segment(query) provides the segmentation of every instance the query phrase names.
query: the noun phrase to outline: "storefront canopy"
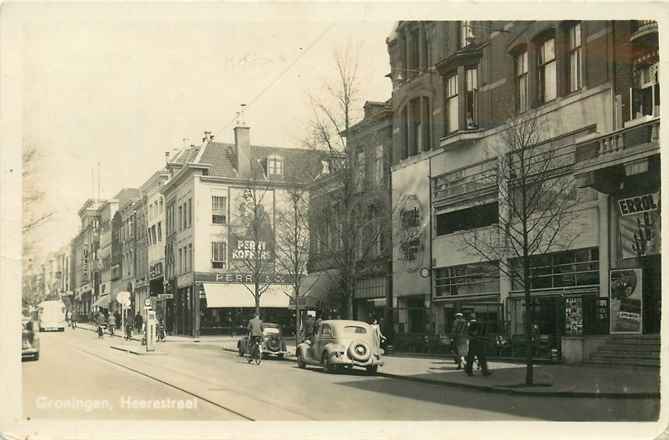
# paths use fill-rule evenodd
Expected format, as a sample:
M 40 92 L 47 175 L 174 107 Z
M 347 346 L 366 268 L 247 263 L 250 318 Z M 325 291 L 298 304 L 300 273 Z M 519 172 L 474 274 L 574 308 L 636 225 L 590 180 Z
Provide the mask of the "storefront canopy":
M 93 307 L 106 308 L 108 308 L 111 301 L 111 296 L 107 294 L 108 295 L 103 295 L 97 299 L 93 305 Z
M 208 308 L 226 308 L 255 307 L 255 300 L 253 295 L 243 284 L 225 283 L 204 283 L 204 287 Z M 284 285 L 271 285 L 267 289 L 261 296 L 260 301 L 260 306 L 264 308 L 287 308 L 289 304 L 289 295 L 292 295 L 292 286 Z

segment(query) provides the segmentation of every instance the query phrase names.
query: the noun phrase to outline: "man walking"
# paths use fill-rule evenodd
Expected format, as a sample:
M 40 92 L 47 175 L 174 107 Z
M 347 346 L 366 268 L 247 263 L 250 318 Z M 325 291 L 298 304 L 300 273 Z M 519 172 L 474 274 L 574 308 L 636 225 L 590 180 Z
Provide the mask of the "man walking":
M 116 329 L 119 330 L 121 329 L 121 324 L 122 320 L 121 315 L 117 309 L 114 313 L 114 316 L 116 324 Z
M 469 349 L 465 371 L 468 376 L 473 376 L 473 367 L 474 357 L 478 358 L 479 365 L 484 376 L 489 376 L 491 373 L 488 368 L 486 356 L 486 350 L 487 338 L 485 324 L 476 320 L 476 316 L 473 312 L 468 327 L 469 345 Z
M 466 362 L 465 357 L 467 356 L 469 349 L 469 343 L 467 335 L 467 323 L 462 313 L 456 313 L 452 329 L 453 341 L 453 350 L 455 357 L 455 362 L 457 366 L 457 369 L 461 369 Z
M 139 311 L 138 311 L 134 319 L 134 321 L 135 329 L 137 333 L 141 333 L 142 332 L 143 318 Z
M 249 339 L 253 345 L 250 346 L 254 347 L 258 344 L 262 344 L 263 335 L 264 329 L 264 325 L 258 314 L 256 312 L 255 317 L 248 321 L 247 330 L 249 333 Z M 253 351 L 251 353 L 252 355 L 247 362 L 251 363 L 253 359 Z

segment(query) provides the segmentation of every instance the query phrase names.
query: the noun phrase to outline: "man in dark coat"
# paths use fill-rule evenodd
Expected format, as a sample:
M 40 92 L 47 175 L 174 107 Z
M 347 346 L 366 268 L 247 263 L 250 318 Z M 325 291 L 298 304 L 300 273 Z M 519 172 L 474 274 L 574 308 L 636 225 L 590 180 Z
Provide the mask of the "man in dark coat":
M 120 329 L 121 328 L 121 324 L 122 318 L 121 320 L 121 315 L 117 309 L 114 313 L 114 316 L 116 325 L 116 329 Z
M 486 356 L 486 350 L 487 338 L 485 324 L 477 321 L 474 313 L 473 313 L 468 325 L 469 349 L 467 357 L 467 361 L 465 369 L 466 374 L 470 376 L 473 375 L 473 367 L 474 357 L 477 357 L 483 375 L 487 376 L 491 374 L 488 368 Z
M 137 313 L 134 319 L 135 330 L 139 333 L 141 333 L 142 332 L 143 318 L 139 311 Z

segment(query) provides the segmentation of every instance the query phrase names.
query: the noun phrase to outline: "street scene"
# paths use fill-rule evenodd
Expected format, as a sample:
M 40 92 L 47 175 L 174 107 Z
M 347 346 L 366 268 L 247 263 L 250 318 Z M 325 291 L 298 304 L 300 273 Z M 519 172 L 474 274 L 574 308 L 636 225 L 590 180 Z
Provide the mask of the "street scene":
M 657 421 L 660 413 L 661 288 L 660 111 L 658 24 L 654 20 L 470 21 L 462 20 L 355 23 L 231 23 L 225 27 L 111 25 L 34 29 L 26 34 L 26 101 L 36 107 L 27 113 L 23 153 L 22 402 L 24 419 L 258 421 L 503 421 Z

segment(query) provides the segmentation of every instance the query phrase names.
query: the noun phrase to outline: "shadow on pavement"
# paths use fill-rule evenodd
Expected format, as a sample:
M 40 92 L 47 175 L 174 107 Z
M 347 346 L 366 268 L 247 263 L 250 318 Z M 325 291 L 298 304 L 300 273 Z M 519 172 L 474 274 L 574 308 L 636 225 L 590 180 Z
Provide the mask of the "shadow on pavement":
M 487 392 L 450 385 L 423 384 L 401 379 L 387 378 L 370 378 L 369 379 L 341 382 L 338 385 L 381 394 L 386 394 L 413 400 L 420 400 L 444 405 L 447 412 L 447 405 L 508 414 L 521 417 L 554 421 L 655 421 L 659 418 L 660 399 L 635 399 L 585 398 L 533 396 L 519 396 Z M 366 376 L 366 371 L 342 373 L 356 377 Z M 481 376 L 471 377 L 484 383 L 488 379 Z

